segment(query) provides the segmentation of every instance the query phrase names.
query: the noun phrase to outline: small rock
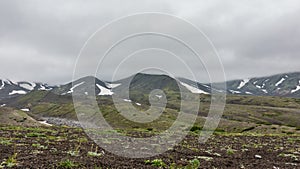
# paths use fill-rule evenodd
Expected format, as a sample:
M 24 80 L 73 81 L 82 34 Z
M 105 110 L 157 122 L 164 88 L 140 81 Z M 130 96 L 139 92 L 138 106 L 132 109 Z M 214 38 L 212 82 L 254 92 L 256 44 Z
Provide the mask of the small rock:
M 202 156 L 197 156 L 198 159 L 202 159 L 206 161 L 210 161 L 214 159 L 212 157 Z
M 259 155 L 255 155 L 255 158 L 260 159 L 262 159 L 262 156 Z
M 297 166 L 297 164 L 295 163 L 284 163 L 287 165 Z

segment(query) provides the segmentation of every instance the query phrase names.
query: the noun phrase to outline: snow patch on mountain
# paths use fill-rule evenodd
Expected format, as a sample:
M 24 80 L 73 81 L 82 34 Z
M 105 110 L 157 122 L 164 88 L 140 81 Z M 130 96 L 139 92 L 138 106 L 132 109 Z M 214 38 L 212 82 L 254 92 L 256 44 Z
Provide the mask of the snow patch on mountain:
M 27 92 L 23 90 L 14 90 L 10 92 L 9 95 L 20 94 L 26 94 Z
M 156 97 L 160 99 L 161 97 L 162 99 L 162 95 L 155 95 Z
M 128 102 L 133 102 L 131 100 L 127 99 L 123 99 L 123 101 Z
M 114 94 L 111 90 L 104 87 L 98 84 L 95 85 L 100 89 L 100 93 L 97 95 L 113 95 Z
M 229 91 L 233 94 L 240 94 L 241 92 L 240 91 L 230 90 Z
M 37 90 L 46 91 L 51 90 L 53 88 L 49 88 L 42 84 L 41 84 L 39 89 Z
M 1 82 L 0 90 L 4 88 L 6 84 L 9 85 L 15 84 L 13 82 L 7 79 L 2 79 L 4 80 L 0 80 Z
M 206 92 L 195 87 L 185 83 L 181 82 L 180 83 L 180 84 L 187 88 L 187 89 L 193 93 L 202 94 L 210 94 Z
M 80 83 L 79 83 L 75 85 L 67 92 L 68 94 L 73 93 L 75 88 L 85 83 L 86 82 L 82 82 Z
M 300 90 L 300 79 L 299 81 L 299 85 L 295 87 L 297 88 L 293 90 L 291 90 L 291 93 L 294 93 Z
M 7 79 L 1 81 L 3 81 L 3 82 L 9 85 L 12 85 L 13 83 L 13 82 Z
M 135 103 L 136 105 L 141 106 L 141 104 L 139 103 Z
M 24 108 L 19 110 L 26 112 L 27 112 L 31 111 L 27 108 Z
M 53 125 L 46 122 L 48 121 L 39 121 L 39 123 L 44 125 L 51 126 Z
M 203 87 L 210 88 L 210 86 L 203 84 L 201 85 L 205 86 Z
M 1 80 L 2 84 L 0 88 L 0 90 L 4 88 L 5 84 L 3 80 Z
M 278 81 L 275 85 L 277 87 L 278 86 L 286 80 L 285 78 L 280 78 L 282 79 Z
M 19 84 L 19 86 L 26 89 L 31 91 L 34 90 L 35 86 L 36 88 L 36 84 L 34 83 L 23 83 Z
M 267 84 L 263 83 L 260 87 L 260 85 L 256 85 L 256 88 L 262 89 L 266 87 L 264 86 Z
M 241 81 L 238 87 L 238 89 L 240 89 L 246 85 L 250 80 L 251 79 L 245 79 Z
M 111 89 L 115 88 L 121 85 L 121 83 L 116 84 L 118 83 L 114 84 L 112 83 L 106 83 L 106 86 Z

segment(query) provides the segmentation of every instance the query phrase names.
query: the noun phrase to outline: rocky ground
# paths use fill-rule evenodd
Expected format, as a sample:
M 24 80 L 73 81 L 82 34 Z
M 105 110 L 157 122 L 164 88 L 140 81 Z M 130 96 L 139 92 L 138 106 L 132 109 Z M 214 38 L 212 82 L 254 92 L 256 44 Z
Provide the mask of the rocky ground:
M 78 121 L 65 119 L 63 118 L 47 117 L 42 117 L 41 119 L 45 122 L 49 124 L 52 124 L 58 126 L 62 126 L 77 127 L 81 127 L 80 123 Z
M 100 147 L 96 147 L 94 142 L 88 138 L 80 128 L 56 127 L 36 127 L 32 128 L 28 127 L 2 126 L 0 130 L 0 168 L 102 168 L 199 168 L 271 168 L 275 169 L 280 168 L 300 168 L 300 136 L 290 135 L 271 135 L 235 134 L 221 133 L 213 135 L 205 144 L 199 144 L 197 134 L 193 133 L 189 135 L 177 146 L 163 154 L 150 158 L 144 159 L 131 159 L 118 156 L 104 150 Z

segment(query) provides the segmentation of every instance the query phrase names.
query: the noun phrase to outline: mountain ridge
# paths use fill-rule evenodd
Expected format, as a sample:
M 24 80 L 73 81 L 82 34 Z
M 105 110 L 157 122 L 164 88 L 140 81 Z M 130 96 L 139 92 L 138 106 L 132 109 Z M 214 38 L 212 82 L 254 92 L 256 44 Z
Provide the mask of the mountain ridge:
M 85 90 L 91 91 L 91 87 L 95 87 L 95 95 L 111 95 L 117 92 L 117 93 L 124 92 L 126 88 L 124 84 L 130 82 L 130 89 L 138 93 L 150 92 L 150 90 L 163 88 L 169 90 L 178 91 L 178 85 L 185 87 L 186 91 L 189 91 L 193 93 L 204 94 L 210 94 L 212 90 L 217 90 L 228 94 L 239 95 L 270 96 L 293 97 L 300 98 L 300 72 L 293 72 L 289 73 L 282 73 L 268 76 L 248 78 L 226 81 L 227 90 L 219 88 L 221 83 L 214 83 L 212 84 L 196 82 L 185 78 L 175 78 L 162 74 L 161 75 L 140 73 L 118 80 L 111 82 L 101 80 L 93 76 L 87 76 L 62 85 L 50 86 L 44 83 L 36 83 L 23 81 L 19 82 L 13 82 L 9 80 L 0 80 L 0 100 L 21 96 L 37 90 L 47 90 L 59 95 L 72 95 L 74 90 L 89 95 Z

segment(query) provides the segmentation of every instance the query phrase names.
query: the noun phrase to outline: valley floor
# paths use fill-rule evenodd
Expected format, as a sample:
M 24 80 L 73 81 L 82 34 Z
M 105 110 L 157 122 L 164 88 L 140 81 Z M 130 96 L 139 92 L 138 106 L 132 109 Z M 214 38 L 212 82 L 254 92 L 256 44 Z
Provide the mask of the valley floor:
M 118 156 L 112 154 L 95 145 L 93 141 L 89 139 L 80 128 L 54 127 L 34 127 L 0 126 L 0 168 L 5 168 L 9 167 L 16 168 L 185 168 L 263 168 L 300 168 L 300 135 L 262 135 L 249 133 L 245 134 L 216 133 L 204 144 L 198 144 L 198 135 L 194 133 L 189 134 L 179 145 L 161 155 L 147 159 L 131 159 Z

